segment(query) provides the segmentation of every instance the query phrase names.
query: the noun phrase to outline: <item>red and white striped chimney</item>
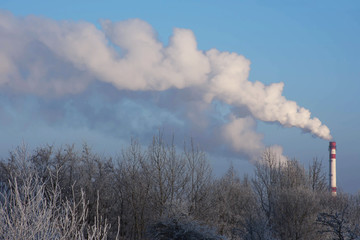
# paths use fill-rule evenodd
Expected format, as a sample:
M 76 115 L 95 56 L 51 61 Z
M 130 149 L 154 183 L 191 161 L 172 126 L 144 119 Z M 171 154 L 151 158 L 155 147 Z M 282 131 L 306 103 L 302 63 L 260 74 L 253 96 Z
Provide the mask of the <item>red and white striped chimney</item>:
M 329 157 L 330 165 L 329 184 L 331 191 L 332 196 L 336 196 L 337 195 L 336 180 L 336 142 L 330 142 L 329 147 L 329 151 L 330 155 Z

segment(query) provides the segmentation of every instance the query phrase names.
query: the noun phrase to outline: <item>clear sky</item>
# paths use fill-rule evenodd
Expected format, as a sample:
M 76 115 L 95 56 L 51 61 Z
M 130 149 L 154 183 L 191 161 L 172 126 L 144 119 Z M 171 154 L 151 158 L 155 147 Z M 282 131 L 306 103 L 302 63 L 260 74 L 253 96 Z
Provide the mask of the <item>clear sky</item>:
M 253 173 L 250 163 L 261 147 L 278 145 L 283 148 L 283 155 L 299 160 L 306 165 L 314 156 L 324 161 L 324 171 L 328 171 L 328 141 L 327 126 L 338 146 L 337 159 L 338 188 L 353 193 L 360 189 L 360 141 L 358 135 L 360 131 L 360 59 L 360 3 L 356 1 L 241 1 L 188 0 L 176 1 L 101 1 L 90 0 L 34 1 L 0 0 L 0 156 L 7 157 L 8 151 L 25 141 L 31 148 L 51 143 L 56 145 L 87 142 L 98 153 L 115 154 L 134 137 L 147 144 L 160 128 L 167 134 L 174 132 L 179 142 L 191 136 L 208 153 L 216 172 L 223 173 L 232 161 L 241 173 Z M 301 108 L 309 110 L 312 116 L 308 116 Z M 313 119 L 320 118 L 321 126 Z

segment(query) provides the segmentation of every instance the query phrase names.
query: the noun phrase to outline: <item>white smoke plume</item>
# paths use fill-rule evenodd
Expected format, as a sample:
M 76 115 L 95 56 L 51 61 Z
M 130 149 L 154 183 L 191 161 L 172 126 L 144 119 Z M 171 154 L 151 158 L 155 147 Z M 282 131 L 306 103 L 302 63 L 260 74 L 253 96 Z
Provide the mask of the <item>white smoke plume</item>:
M 55 21 L 50 19 L 31 16 L 23 18 L 16 17 L 7 12 L 0 12 L 0 89 L 46 97 L 62 97 L 69 94 L 81 94 L 92 82 L 105 82 L 111 84 L 120 91 L 130 91 L 153 92 L 177 90 L 176 96 L 186 109 L 186 117 L 196 124 L 209 128 L 211 127 L 206 119 L 206 108 L 216 100 L 231 106 L 233 110 L 218 127 L 222 140 L 230 144 L 234 151 L 242 153 L 251 158 L 263 150 L 262 135 L 255 132 L 256 120 L 267 122 L 276 122 L 287 127 L 297 127 L 316 136 L 327 140 L 331 139 L 330 131 L 317 117 L 311 117 L 310 111 L 285 98 L 282 94 L 284 83 L 275 83 L 268 85 L 258 82 L 249 82 L 250 62 L 245 57 L 235 53 L 223 52 L 213 49 L 204 52 L 198 49 L 195 37 L 191 30 L 175 28 L 167 46 L 159 41 L 153 28 L 147 23 L 138 19 L 134 19 L 121 22 L 101 21 L 101 30 L 87 22 Z M 237 109 L 245 109 L 245 114 L 237 114 Z M 190 101 L 199 107 L 188 107 Z

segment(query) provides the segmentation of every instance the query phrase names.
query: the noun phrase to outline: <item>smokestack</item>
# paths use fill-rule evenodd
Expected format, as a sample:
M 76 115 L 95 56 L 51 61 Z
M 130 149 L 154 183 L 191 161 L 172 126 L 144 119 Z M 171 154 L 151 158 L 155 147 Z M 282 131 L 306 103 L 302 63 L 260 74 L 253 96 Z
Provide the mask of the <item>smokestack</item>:
M 330 142 L 329 145 L 329 154 L 330 152 L 329 159 L 330 170 L 329 179 L 329 188 L 330 186 L 332 196 L 336 196 L 337 195 L 336 180 L 336 142 Z

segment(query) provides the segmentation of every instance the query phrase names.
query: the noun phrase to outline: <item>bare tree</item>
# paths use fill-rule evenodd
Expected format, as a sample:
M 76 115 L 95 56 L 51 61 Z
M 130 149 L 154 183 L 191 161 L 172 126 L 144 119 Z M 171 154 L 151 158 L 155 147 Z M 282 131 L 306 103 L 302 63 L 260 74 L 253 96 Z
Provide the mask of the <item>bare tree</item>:
M 273 210 L 272 224 L 274 231 L 279 238 L 285 240 L 316 239 L 319 237 L 315 223 L 318 211 L 320 210 L 319 200 L 314 192 L 308 189 L 301 187 L 294 188 L 287 188 L 277 193 L 274 203 Z
M 319 231 L 320 233 L 328 235 L 329 239 L 347 240 L 360 239 L 360 227 L 359 223 L 360 207 L 358 197 L 354 197 L 341 193 L 336 197 L 327 195 L 326 207 L 323 212 L 318 213 L 317 222 L 321 227 Z
M 255 202 L 253 191 L 246 177 L 241 181 L 232 164 L 225 175 L 221 178 L 215 181 L 212 187 L 211 196 L 212 207 L 208 214 L 212 219 L 214 224 L 218 229 L 219 233 L 224 235 L 232 239 L 236 239 L 242 236 L 247 232 L 246 227 L 246 223 L 249 211 Z
M 323 192 L 328 190 L 328 185 L 326 181 L 326 177 L 325 174 L 322 169 L 323 169 L 322 162 L 316 158 L 314 158 L 308 169 L 308 174 L 309 184 L 312 190 L 318 192 L 318 193 Z
M 315 161 L 309 168 L 309 172 L 296 160 L 289 160 L 281 163 L 277 160 L 277 156 L 269 149 L 264 152 L 263 159 L 256 165 L 255 176 L 253 183 L 254 189 L 260 205 L 266 216 L 268 221 L 268 227 L 272 232 L 272 236 L 281 239 L 316 239 L 318 233 L 315 222 L 317 214 L 321 209 L 321 204 L 319 200 L 319 194 L 316 190 L 321 190 L 324 183 L 321 172 L 319 163 Z
M 187 201 L 189 204 L 188 213 L 198 219 L 206 219 L 206 212 L 211 208 L 211 204 L 208 200 L 209 194 L 210 193 L 209 189 L 211 185 L 212 181 L 212 171 L 208 162 L 207 161 L 205 153 L 198 148 L 194 144 L 193 139 L 191 139 L 189 148 L 185 143 L 184 154 L 186 163 L 187 171 L 189 182 L 187 186 Z
M 170 196 L 170 190 L 168 186 L 168 182 L 166 176 L 167 167 L 168 163 L 167 149 L 162 136 L 162 132 L 158 136 L 153 136 L 153 140 L 148 149 L 147 154 L 147 165 L 144 169 L 148 178 L 151 183 L 151 193 L 153 208 L 158 218 L 163 217 L 164 209 L 165 211 L 167 201 Z
M 126 225 L 127 231 L 122 233 L 129 239 L 140 239 L 144 236 L 146 225 L 149 221 L 151 214 L 148 213 L 151 209 L 149 200 L 150 198 L 150 183 L 147 179 L 144 170 L 145 159 L 146 157 L 144 153 L 141 149 L 140 145 L 136 140 L 132 140 L 131 144 L 127 149 L 122 152 L 122 158 L 120 163 L 119 161 L 119 174 L 118 178 L 119 182 L 118 188 L 121 193 L 122 201 L 121 218 L 123 222 L 122 226 Z
M 279 172 L 281 168 L 281 164 L 278 156 L 270 149 L 266 149 L 263 153 L 261 158 L 259 162 L 255 164 L 255 176 L 252 182 L 254 190 L 258 198 L 259 203 L 261 208 L 264 212 L 268 220 L 271 221 L 272 211 L 274 198 L 276 194 L 277 189 L 279 188 L 280 176 Z
M 166 144 L 161 133 L 159 135 L 155 136 L 147 151 L 146 163 L 144 169 L 149 182 L 151 183 L 151 192 L 150 190 L 152 206 L 155 211 L 156 219 L 159 219 L 176 215 L 180 212 L 184 212 L 183 203 L 185 200 L 185 196 L 186 186 L 188 182 L 188 177 L 186 174 L 186 163 L 184 157 L 177 153 L 174 143 L 174 136 L 170 144 Z

